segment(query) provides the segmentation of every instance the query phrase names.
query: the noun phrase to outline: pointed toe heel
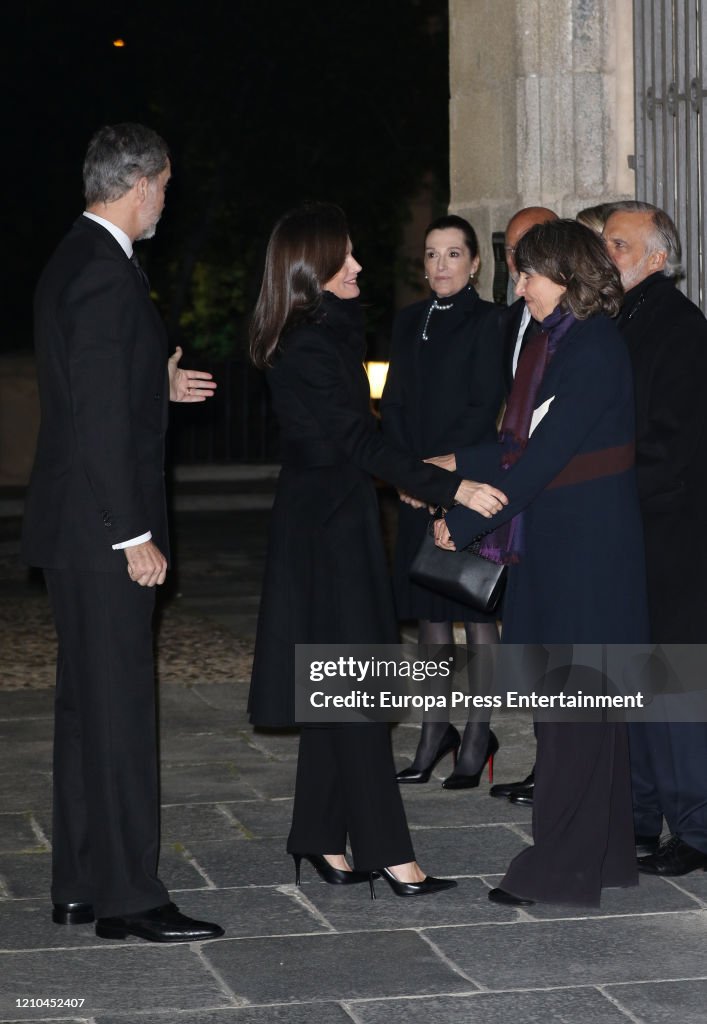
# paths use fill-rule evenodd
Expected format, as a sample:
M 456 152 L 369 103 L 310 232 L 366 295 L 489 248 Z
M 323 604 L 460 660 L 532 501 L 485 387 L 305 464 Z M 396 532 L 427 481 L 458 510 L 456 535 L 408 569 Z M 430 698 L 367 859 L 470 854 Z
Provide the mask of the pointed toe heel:
M 324 856 L 319 854 L 300 854 L 292 853 L 295 869 L 295 882 L 296 886 L 301 886 L 301 859 L 307 860 L 322 880 L 331 885 L 348 885 L 369 882 L 372 887 L 371 873 L 366 871 L 346 870 L 337 869 L 330 865 Z
M 461 744 L 461 737 L 456 728 L 451 723 L 440 741 L 439 745 L 430 762 L 422 768 L 417 768 L 413 765 L 400 771 L 396 775 L 396 782 L 401 783 L 412 783 L 423 784 L 428 782 L 435 767 L 445 756 L 451 752 L 453 757 L 453 768 L 456 768 L 458 752 Z
M 487 749 L 483 762 L 478 772 L 471 774 L 466 774 L 454 772 L 442 782 L 442 788 L 451 790 L 478 788 L 484 768 L 488 762 L 489 783 L 493 783 L 493 770 L 494 758 L 500 747 L 499 741 L 494 733 L 490 730 Z
M 415 883 L 407 883 L 399 880 L 388 867 L 377 869 L 370 881 L 372 899 L 375 899 L 374 876 L 382 878 L 386 881 L 397 896 L 408 897 L 437 893 L 457 886 L 456 880 L 438 878 L 428 875 L 423 881 Z

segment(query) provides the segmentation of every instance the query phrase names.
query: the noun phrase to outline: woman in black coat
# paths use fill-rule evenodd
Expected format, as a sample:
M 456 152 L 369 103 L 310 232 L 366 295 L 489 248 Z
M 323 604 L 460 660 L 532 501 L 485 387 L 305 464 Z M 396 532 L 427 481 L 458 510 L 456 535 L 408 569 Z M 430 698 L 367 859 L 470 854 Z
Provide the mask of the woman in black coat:
M 281 428 L 283 460 L 271 521 L 269 548 L 260 609 L 249 704 L 250 720 L 257 726 L 281 727 L 295 724 L 295 644 L 396 644 L 399 639 L 380 530 L 372 473 L 425 500 L 446 505 L 458 500 L 486 515 L 501 507 L 504 496 L 493 488 L 472 484 L 393 448 L 381 438 L 371 413 L 368 384 L 363 364 L 364 340 L 356 279 L 361 267 L 353 257 L 345 218 L 339 207 L 314 203 L 287 213 L 274 228 L 268 247 L 264 277 L 251 331 L 251 355 L 256 365 L 267 368 L 274 409 Z M 425 876 L 416 863 L 395 776 L 388 726 L 382 723 L 358 724 L 337 723 L 302 726 L 292 826 L 287 847 L 295 860 L 297 881 L 303 856 L 327 883 L 342 884 L 370 880 L 374 871 L 382 875 L 398 895 L 416 895 L 451 887 L 455 882 Z M 352 872 L 344 856 L 348 834 L 356 868 Z
M 479 267 L 478 241 L 472 225 L 460 216 L 451 215 L 435 219 L 425 231 L 424 254 L 425 275 L 433 292 L 430 298 L 403 309 L 395 320 L 390 366 L 380 409 L 385 437 L 421 459 L 496 438 L 496 422 L 503 396 L 502 345 L 499 333 L 499 308 L 481 299 L 471 283 Z M 418 643 L 436 645 L 453 644 L 453 622 L 464 623 L 467 644 L 497 644 L 499 639 L 495 615 L 486 615 L 411 582 L 408 572 L 430 522 L 428 510 L 401 503 L 393 572 L 396 608 L 399 620 L 418 620 Z M 397 773 L 399 783 L 426 783 L 438 761 L 451 751 L 456 757 L 455 770 L 442 784 L 447 790 L 478 787 L 482 769 L 488 760 L 490 777 L 498 743 L 486 720 L 469 719 L 462 738 L 445 716 L 440 720 L 425 719 L 413 764 Z M 470 688 L 474 688 L 474 658 L 469 661 Z

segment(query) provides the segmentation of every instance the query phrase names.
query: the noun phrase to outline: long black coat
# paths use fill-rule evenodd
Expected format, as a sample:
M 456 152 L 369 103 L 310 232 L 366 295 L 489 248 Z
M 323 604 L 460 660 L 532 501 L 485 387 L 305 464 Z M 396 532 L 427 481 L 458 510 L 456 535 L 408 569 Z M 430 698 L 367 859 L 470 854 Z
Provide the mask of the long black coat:
M 35 298 L 35 338 L 42 420 L 26 504 L 23 531 L 23 558 L 31 565 L 57 569 L 68 568 L 125 573 L 126 562 L 123 550 L 112 550 L 112 545 L 151 531 L 154 542 L 166 556 L 168 544 L 164 473 L 164 451 L 169 395 L 166 366 L 167 344 L 165 329 L 139 274 L 111 233 L 95 222 L 81 215 L 55 251 L 38 282 Z
M 636 406 L 636 468 L 645 539 L 651 637 L 664 643 L 703 643 L 707 630 L 707 537 L 704 524 L 707 502 L 707 405 L 705 389 L 707 378 L 707 321 L 701 311 L 676 288 L 672 280 L 655 273 L 627 293 L 618 326 L 626 340 L 633 365 Z
M 358 303 L 325 293 L 319 313 L 313 321 L 294 328 L 283 338 L 275 364 L 268 374 L 274 408 L 282 434 L 283 460 L 270 525 L 269 547 L 261 600 L 249 704 L 250 721 L 259 726 L 286 726 L 294 723 L 294 658 L 296 643 L 398 643 L 399 637 L 381 534 L 377 499 L 371 475 L 382 478 L 429 502 L 451 504 L 461 478 L 421 462 L 406 452 L 395 449 L 382 438 L 370 409 L 369 386 L 363 365 L 364 343 Z
M 471 285 L 457 295 L 441 302 L 453 304 L 451 309 L 429 312 L 434 298 L 413 304 L 401 311 L 395 319 L 390 366 L 381 405 L 383 433 L 391 442 L 421 458 L 452 452 L 463 446 L 494 439 L 503 390 L 502 364 L 503 348 L 499 332 L 500 308 L 481 299 Z M 423 538 L 430 517 L 427 512 L 400 503 L 393 575 L 396 610 L 400 619 L 426 619 L 434 622 L 488 619 L 460 603 L 450 601 L 409 581 L 409 568 Z

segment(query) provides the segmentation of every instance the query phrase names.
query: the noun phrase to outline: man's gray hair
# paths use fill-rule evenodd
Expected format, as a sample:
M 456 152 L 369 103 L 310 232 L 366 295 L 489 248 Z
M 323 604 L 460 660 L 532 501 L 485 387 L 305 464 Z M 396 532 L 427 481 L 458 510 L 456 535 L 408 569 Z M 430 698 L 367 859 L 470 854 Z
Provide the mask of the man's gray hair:
M 665 276 L 671 278 L 681 278 L 684 273 L 681 261 L 681 244 L 676 227 L 669 215 L 659 208 L 647 202 L 626 200 L 611 204 L 610 214 L 616 212 L 652 212 L 652 232 L 650 246 L 650 252 L 663 251 L 668 255 L 662 272 Z
M 89 144 L 83 167 L 84 190 L 87 207 L 99 202 L 109 203 L 121 198 L 143 177 L 150 179 L 157 177 L 165 168 L 169 159 L 169 150 L 163 139 L 155 131 L 136 123 L 124 123 L 119 125 L 104 126 L 95 133 Z

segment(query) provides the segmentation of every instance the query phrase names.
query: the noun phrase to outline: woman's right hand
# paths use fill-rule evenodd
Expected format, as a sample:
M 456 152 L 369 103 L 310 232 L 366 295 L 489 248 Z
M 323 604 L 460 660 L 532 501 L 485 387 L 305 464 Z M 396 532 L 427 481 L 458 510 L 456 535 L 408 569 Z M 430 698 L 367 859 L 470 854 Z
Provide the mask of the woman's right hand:
M 488 518 L 492 517 L 508 504 L 508 498 L 502 491 L 490 485 L 464 479 L 461 483 L 455 495 L 456 502 Z

